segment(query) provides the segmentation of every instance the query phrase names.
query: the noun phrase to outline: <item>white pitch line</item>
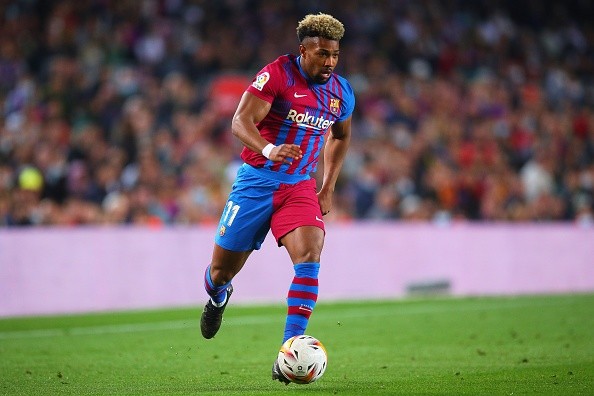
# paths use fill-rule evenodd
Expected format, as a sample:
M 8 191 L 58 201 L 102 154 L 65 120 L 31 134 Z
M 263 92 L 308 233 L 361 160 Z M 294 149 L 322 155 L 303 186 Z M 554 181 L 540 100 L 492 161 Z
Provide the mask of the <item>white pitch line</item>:
M 116 334 L 134 333 L 169 330 L 198 329 L 200 324 L 197 319 L 194 320 L 188 320 L 166 321 L 141 323 L 110 325 L 105 325 L 78 327 L 50 329 L 27 330 L 11 331 L 0 331 L 0 340 L 38 338 L 93 335 Z M 256 324 L 263 323 L 270 323 L 279 320 L 277 318 L 262 316 L 250 316 L 235 318 L 225 319 L 225 325 L 231 325 L 229 326 Z
M 570 304 L 572 300 L 542 300 L 537 302 L 520 299 L 505 299 L 496 304 L 497 300 L 474 301 L 470 304 L 451 306 L 412 306 L 404 305 L 400 307 L 388 306 L 367 306 L 362 303 L 360 307 L 346 308 L 339 312 L 325 313 L 316 320 L 336 320 L 341 321 L 366 317 L 404 315 L 430 314 L 450 312 L 473 311 L 522 308 L 528 306 L 539 306 L 562 305 Z M 171 330 L 198 329 L 199 325 L 197 318 L 186 320 L 163 321 L 127 324 L 105 325 L 64 328 L 9 331 L 0 331 L 0 340 L 41 338 L 112 334 L 119 334 Z M 251 315 L 247 316 L 231 317 L 224 320 L 226 326 L 237 326 L 261 324 L 280 323 L 285 319 L 280 315 Z M 474 304 L 478 302 L 484 302 L 487 304 Z

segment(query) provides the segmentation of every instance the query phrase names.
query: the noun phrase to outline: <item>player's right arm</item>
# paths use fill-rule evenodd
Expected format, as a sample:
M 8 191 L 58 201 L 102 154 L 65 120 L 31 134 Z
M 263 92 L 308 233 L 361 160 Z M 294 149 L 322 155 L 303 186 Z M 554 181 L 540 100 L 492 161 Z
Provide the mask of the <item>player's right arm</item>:
M 245 92 L 242 97 L 232 120 L 232 133 L 236 137 L 248 148 L 255 152 L 260 153 L 270 142 L 263 138 L 256 126 L 259 122 L 263 120 L 270 110 L 271 104 L 266 101 L 259 98 L 249 92 Z M 302 156 L 302 152 L 299 146 L 294 144 L 282 144 L 273 148 L 269 155 L 269 160 L 290 163 L 294 159 L 300 159 Z

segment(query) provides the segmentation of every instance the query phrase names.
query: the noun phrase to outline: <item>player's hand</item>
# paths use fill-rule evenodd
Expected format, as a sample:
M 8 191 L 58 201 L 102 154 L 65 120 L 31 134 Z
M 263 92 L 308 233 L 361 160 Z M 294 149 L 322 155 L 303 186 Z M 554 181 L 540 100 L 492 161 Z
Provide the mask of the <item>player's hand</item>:
M 291 164 L 293 160 L 302 158 L 303 154 L 300 146 L 293 144 L 282 144 L 273 148 L 270 154 L 269 159 L 273 161 L 280 162 L 287 164 Z
M 322 214 L 322 215 L 326 215 L 331 212 L 330 211 L 333 205 L 333 192 L 329 190 L 322 190 L 317 193 L 318 200 Z

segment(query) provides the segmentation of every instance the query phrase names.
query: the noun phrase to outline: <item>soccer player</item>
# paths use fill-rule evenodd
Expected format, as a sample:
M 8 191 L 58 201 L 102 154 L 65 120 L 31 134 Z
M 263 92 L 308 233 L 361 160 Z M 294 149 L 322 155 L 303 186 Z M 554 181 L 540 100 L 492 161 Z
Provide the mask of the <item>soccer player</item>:
M 264 67 L 257 75 L 242 97 L 232 120 L 232 132 L 244 145 L 241 155 L 244 163 L 239 170 L 218 226 L 211 262 L 206 269 L 204 283 L 209 298 L 201 317 L 201 334 L 208 339 L 214 337 L 221 325 L 223 313 L 233 291 L 231 281 L 242 268 L 252 251 L 260 248 L 267 234 L 271 230 L 279 246 L 284 246 L 293 264 L 295 274 L 288 292 L 288 307 L 283 342 L 292 336 L 304 334 L 311 314 L 317 301 L 320 259 L 325 237 L 324 216 L 331 211 L 334 188 L 348 148 L 351 134 L 351 117 L 355 103 L 353 91 L 346 79 L 334 73 L 339 56 L 339 42 L 344 33 L 344 25 L 332 16 L 322 13 L 306 15 L 298 24 L 299 56 L 283 55 Z M 325 141 L 322 187 L 317 191 L 316 180 L 310 176 L 315 170 Z M 279 372 L 275 362 L 271 378 L 286 383 L 290 382 Z

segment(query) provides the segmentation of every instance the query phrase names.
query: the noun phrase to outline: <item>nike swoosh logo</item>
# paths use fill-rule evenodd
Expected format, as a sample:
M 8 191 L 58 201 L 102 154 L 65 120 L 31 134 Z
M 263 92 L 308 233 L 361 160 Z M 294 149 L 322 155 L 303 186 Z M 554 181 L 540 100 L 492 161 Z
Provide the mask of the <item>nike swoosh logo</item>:
M 294 96 L 296 98 L 300 98 L 305 97 L 308 95 L 306 94 L 299 94 L 296 92 L 295 91 Z
M 323 219 L 322 219 L 317 216 L 315 217 L 317 221 L 323 222 Z

